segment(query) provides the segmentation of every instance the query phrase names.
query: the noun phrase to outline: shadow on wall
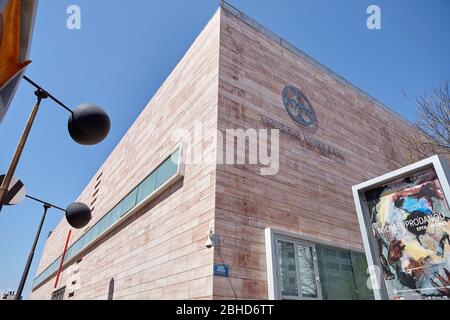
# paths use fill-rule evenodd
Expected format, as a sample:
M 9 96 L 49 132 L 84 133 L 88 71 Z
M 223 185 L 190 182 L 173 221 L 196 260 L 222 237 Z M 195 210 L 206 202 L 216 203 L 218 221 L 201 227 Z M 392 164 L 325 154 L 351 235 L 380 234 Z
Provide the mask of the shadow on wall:
M 115 282 L 114 278 L 111 278 L 110 283 L 109 281 L 108 296 L 108 300 L 113 300 L 114 294 L 114 290 Z
M 226 263 L 221 253 L 220 246 L 220 242 L 215 249 L 217 249 L 216 251 L 219 255 L 222 264 Z M 228 282 L 229 280 L 230 287 L 233 292 L 233 294 L 235 299 L 238 299 L 238 297 L 234 288 L 232 281 L 230 277 L 228 277 Z

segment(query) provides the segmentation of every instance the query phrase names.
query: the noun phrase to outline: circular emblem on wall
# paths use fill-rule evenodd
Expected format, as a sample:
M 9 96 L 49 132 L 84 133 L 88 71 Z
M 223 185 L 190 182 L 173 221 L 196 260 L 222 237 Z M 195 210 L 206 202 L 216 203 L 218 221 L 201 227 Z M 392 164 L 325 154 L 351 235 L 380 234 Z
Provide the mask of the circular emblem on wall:
M 293 119 L 300 124 L 304 126 L 311 126 L 317 122 L 316 114 L 314 108 L 304 94 L 296 87 L 288 85 L 283 89 L 282 96 L 284 105 L 286 109 Z

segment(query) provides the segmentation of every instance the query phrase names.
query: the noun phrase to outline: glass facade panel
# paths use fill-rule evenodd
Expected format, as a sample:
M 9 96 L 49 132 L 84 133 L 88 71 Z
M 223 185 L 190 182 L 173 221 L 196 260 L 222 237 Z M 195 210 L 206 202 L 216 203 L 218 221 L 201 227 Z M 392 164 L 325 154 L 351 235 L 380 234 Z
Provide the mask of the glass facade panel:
M 75 256 L 99 236 L 105 232 L 109 227 L 115 223 L 125 214 L 135 207 L 140 202 L 152 194 L 155 190 L 166 182 L 178 173 L 178 160 L 179 150 L 177 150 L 156 169 L 123 199 L 109 212 L 102 218 L 78 240 L 68 249 L 65 260 L 67 261 Z M 37 286 L 55 271 L 59 266 L 61 255 L 51 265 L 35 278 L 33 287 Z M 173 159 L 177 161 L 172 161 Z
M 91 240 L 92 240 L 96 239 L 99 234 L 99 225 L 97 222 L 91 229 Z
M 176 174 L 178 167 L 178 165 L 172 161 L 171 157 L 170 157 L 157 169 L 156 176 L 156 182 L 155 189 L 159 187 L 165 182 L 172 176 Z
M 91 228 L 83 235 L 82 239 L 83 237 L 83 248 L 93 240 L 92 237 L 92 228 Z
M 80 248 L 81 243 L 80 241 L 76 241 L 72 246 L 73 250 L 73 256 L 81 250 L 81 246 Z
M 122 200 L 121 215 L 122 216 L 126 214 L 128 212 L 134 207 L 136 206 L 137 194 L 137 189 L 135 189 Z
M 149 176 L 140 184 L 138 188 L 137 203 L 139 203 L 152 193 L 155 190 L 156 174 L 154 173 Z
M 317 249 L 319 270 L 322 288 L 323 299 L 330 300 L 354 300 L 358 299 L 351 265 L 350 252 L 348 251 L 342 251 L 335 249 L 325 248 L 318 246 Z
M 302 297 L 309 298 L 317 298 L 317 287 L 313 256 L 312 249 L 310 246 L 297 245 L 297 254 L 301 285 L 301 291 Z
M 367 271 L 367 262 L 364 254 L 340 249 L 334 249 L 317 246 L 318 260 L 323 298 L 333 300 L 374 300 L 373 290 L 369 289 L 367 285 L 368 276 Z
M 298 296 L 298 291 L 297 276 L 295 258 L 294 244 L 289 242 L 279 241 L 278 244 L 280 277 L 281 293 L 284 296 Z
M 118 221 L 121 216 L 122 212 L 121 207 L 122 207 L 122 203 L 121 202 L 115 207 L 114 207 L 110 213 L 110 219 L 108 227 L 112 225 L 117 221 Z
M 52 269 L 53 272 L 58 270 L 60 266 L 62 257 L 61 255 L 55 262 L 53 265 L 53 269 L 52 267 L 53 271 Z
M 88 240 L 86 236 L 88 234 L 84 234 L 77 242 L 79 242 L 79 251 L 83 250 L 87 244 L 87 240 Z
M 111 216 L 111 212 L 110 212 L 104 216 L 98 223 L 99 229 L 99 234 L 102 234 L 110 225 Z
M 64 259 L 68 260 L 71 259 L 73 255 L 73 251 L 72 247 L 73 246 L 69 247 L 66 253 L 66 258 Z
M 367 269 L 368 267 L 366 257 L 364 253 L 351 252 L 351 256 L 352 264 L 355 280 L 356 287 L 359 300 L 374 300 L 374 295 L 373 290 L 369 289 L 367 283 L 368 285 L 368 276 Z

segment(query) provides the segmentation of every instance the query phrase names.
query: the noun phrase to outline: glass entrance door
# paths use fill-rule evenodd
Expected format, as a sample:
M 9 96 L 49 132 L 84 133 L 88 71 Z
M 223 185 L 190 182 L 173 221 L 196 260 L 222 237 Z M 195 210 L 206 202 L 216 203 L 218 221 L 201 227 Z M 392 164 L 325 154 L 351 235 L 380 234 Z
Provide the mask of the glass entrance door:
M 302 243 L 298 241 L 293 241 L 282 239 L 278 239 L 276 243 L 278 271 L 277 272 L 279 287 L 282 299 L 292 300 L 305 299 L 321 299 L 320 281 L 315 246 Z

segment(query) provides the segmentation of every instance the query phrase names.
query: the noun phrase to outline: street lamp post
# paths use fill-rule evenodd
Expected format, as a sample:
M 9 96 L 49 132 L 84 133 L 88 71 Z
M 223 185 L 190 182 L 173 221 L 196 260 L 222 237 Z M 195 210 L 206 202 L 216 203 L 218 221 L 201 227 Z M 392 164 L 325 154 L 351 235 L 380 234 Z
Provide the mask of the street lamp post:
M 35 93 L 37 100 L 31 112 L 24 130 L 22 134 L 13 157 L 11 163 L 0 187 L 0 212 L 2 207 L 4 197 L 7 191 L 12 179 L 25 146 L 27 140 L 41 103 L 42 99 L 46 99 L 47 97 L 45 94 L 45 92 L 37 90 Z
M 32 245 L 18 288 L 15 296 L 15 300 L 20 300 L 28 275 L 33 259 L 35 251 L 42 229 L 47 213 L 48 209 L 53 208 L 64 212 L 67 220 L 71 226 L 78 229 L 82 228 L 88 224 L 91 219 L 91 212 L 90 208 L 86 205 L 82 203 L 74 203 L 69 206 L 66 210 L 34 197 L 27 195 L 27 198 L 43 204 L 44 211 Z
M 15 300 L 20 300 L 22 295 L 23 290 L 28 276 L 29 271 L 31 266 L 35 251 L 38 240 L 44 223 L 48 209 L 52 208 L 49 204 L 45 204 L 43 205 L 44 209 L 44 212 L 41 218 L 41 220 L 37 231 L 34 240 L 32 247 L 29 254 L 28 259 L 23 272 L 15 297 Z
M 97 106 L 92 104 L 83 104 L 72 110 L 65 105 L 63 103 L 26 76 L 23 76 L 24 79 L 37 89 L 35 93 L 37 100 L 31 112 L 24 130 L 22 134 L 7 172 L 0 186 L 0 213 L 4 202 L 4 198 L 10 185 L 12 179 L 23 151 L 38 111 L 42 100 L 49 98 L 64 109 L 70 113 L 68 124 L 68 130 L 73 140 L 80 144 L 87 145 L 93 145 L 102 141 L 108 135 L 110 128 L 110 119 L 104 110 Z

